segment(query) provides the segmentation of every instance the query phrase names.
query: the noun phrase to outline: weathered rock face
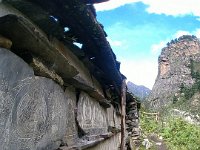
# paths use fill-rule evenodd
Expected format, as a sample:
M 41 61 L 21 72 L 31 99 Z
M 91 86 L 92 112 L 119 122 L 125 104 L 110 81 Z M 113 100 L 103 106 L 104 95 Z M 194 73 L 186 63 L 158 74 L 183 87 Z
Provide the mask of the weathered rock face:
M 191 87 L 195 82 L 195 80 L 191 75 L 191 61 L 198 62 L 200 62 L 200 43 L 198 39 L 196 37 L 187 35 L 188 36 L 183 36 L 178 39 L 167 44 L 168 46 L 162 49 L 161 55 L 159 56 L 158 63 L 159 63 L 158 70 L 158 74 L 150 96 L 148 97 L 148 101 L 150 101 L 151 106 L 155 107 L 153 108 L 158 108 L 171 103 L 174 96 L 178 93 L 179 93 L 181 85 L 183 85 L 187 87 Z

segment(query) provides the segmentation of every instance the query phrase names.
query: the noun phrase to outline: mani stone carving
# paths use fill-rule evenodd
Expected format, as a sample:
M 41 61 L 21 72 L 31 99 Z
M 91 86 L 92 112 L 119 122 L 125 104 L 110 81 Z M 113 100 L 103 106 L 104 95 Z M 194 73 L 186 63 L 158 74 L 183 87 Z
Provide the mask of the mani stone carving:
M 62 139 L 66 133 L 66 125 L 68 122 L 67 118 L 71 115 L 67 113 L 68 108 L 67 101 L 65 94 L 61 87 L 51 80 L 43 77 L 34 76 L 33 70 L 20 58 L 7 49 L 0 48 L 0 114 L 0 150 L 29 150 L 54 149 L 58 148 L 60 144 Z
M 95 135 L 102 134 L 107 132 L 107 118 L 106 109 L 102 107 L 101 106 L 97 101 L 85 93 L 83 91 L 80 95 L 78 103 L 78 114 L 77 119 L 81 128 L 88 134 L 91 135 Z
M 108 125 L 111 129 L 112 128 L 114 127 L 116 129 L 121 129 L 121 116 L 117 115 L 116 112 L 115 108 L 112 106 L 109 108 L 107 108 L 107 111 Z
M 65 94 L 67 99 L 67 104 L 68 108 L 67 111 L 67 115 L 68 115 L 66 127 L 67 129 L 67 133 L 64 138 L 63 141 L 65 144 L 66 142 L 68 146 L 71 146 L 77 144 L 78 136 L 78 132 L 76 123 L 75 119 L 76 115 L 75 110 L 77 109 L 76 102 L 77 101 L 76 98 L 76 93 L 75 88 L 71 87 L 67 87 L 65 90 Z

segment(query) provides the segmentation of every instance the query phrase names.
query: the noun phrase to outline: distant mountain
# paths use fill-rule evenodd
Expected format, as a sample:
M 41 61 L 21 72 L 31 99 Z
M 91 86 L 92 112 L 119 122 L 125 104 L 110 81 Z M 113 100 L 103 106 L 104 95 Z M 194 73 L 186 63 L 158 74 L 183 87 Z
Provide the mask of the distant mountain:
M 152 91 L 148 88 L 142 85 L 137 85 L 129 81 L 128 81 L 127 85 L 128 89 L 128 91 L 132 93 L 136 96 L 142 100 L 144 100 L 150 93 Z

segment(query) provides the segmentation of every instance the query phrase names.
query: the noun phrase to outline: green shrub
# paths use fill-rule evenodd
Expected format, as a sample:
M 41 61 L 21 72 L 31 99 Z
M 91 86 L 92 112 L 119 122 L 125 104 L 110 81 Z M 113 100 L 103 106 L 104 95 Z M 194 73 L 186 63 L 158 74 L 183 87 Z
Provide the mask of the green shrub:
M 200 150 L 200 127 L 188 123 L 182 119 L 180 118 L 160 118 L 161 120 L 165 120 L 166 123 L 164 125 L 162 121 L 157 122 L 152 118 L 144 114 L 141 114 L 140 123 L 142 130 L 143 135 L 149 135 L 153 133 L 159 135 L 160 135 L 163 137 L 166 144 L 170 150 Z
M 161 134 L 164 138 L 169 148 L 169 149 L 174 150 L 179 149 L 184 150 L 199 150 L 200 148 L 200 127 L 190 124 L 180 118 L 176 118 L 174 119 L 169 119 L 167 123 L 167 127 L 162 129 Z

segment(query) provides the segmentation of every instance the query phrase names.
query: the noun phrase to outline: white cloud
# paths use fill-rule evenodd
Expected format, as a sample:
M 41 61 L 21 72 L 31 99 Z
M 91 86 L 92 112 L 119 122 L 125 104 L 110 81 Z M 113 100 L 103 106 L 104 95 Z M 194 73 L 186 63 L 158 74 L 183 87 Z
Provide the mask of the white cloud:
M 198 29 L 196 29 L 195 34 L 196 37 L 199 38 L 200 38 L 200 28 Z
M 112 48 L 113 47 L 118 47 L 122 46 L 123 42 L 124 41 L 112 40 L 111 38 L 107 38 L 107 39 L 109 42 Z
M 200 5 L 200 1 L 198 0 L 141 0 L 146 4 L 150 6 L 147 9 L 148 12 L 150 13 L 163 14 L 176 16 L 178 15 L 193 14 L 195 16 L 200 16 L 199 5 Z
M 167 41 L 168 42 L 166 39 L 165 41 L 161 41 L 161 42 L 157 44 L 153 44 L 151 47 L 151 51 L 153 55 L 159 55 L 161 51 L 162 48 L 166 46 Z
M 198 21 L 200 21 L 200 17 L 199 17 L 195 19 Z
M 137 60 L 139 61 L 133 60 L 121 60 L 121 69 L 120 69 L 123 74 L 128 78 L 126 79 L 138 85 L 143 85 L 151 89 L 155 81 L 157 74 L 158 69 L 157 69 L 158 64 L 156 59 L 156 61 L 148 60 Z
M 157 75 L 158 69 L 158 64 L 157 59 L 153 60 L 141 60 L 137 61 L 133 60 L 130 61 L 124 60 L 121 61 L 121 72 L 125 74 L 129 81 L 139 85 L 143 85 L 151 89 L 155 81 Z M 168 42 L 172 39 L 178 38 L 183 35 L 194 35 L 198 38 L 200 38 L 200 28 L 197 29 L 191 32 L 182 30 L 177 31 L 172 37 L 164 40 L 157 44 L 153 44 L 151 47 L 151 51 L 154 56 L 156 55 L 156 56 L 160 55 L 162 48 L 164 48 L 165 47 L 167 42 Z
M 147 12 L 152 13 L 160 14 L 171 15 L 175 16 L 182 15 L 191 14 L 195 16 L 200 16 L 200 9 L 199 11 L 200 1 L 198 0 L 111 0 L 109 1 L 104 3 L 96 4 L 95 7 L 98 10 L 96 11 L 101 11 L 114 9 L 118 7 L 122 6 L 126 4 L 129 4 L 137 2 L 142 2 L 148 6 L 147 11 Z
M 167 42 L 170 42 L 170 40 L 181 37 L 183 35 L 194 35 L 198 38 L 200 38 L 200 28 L 197 29 L 191 32 L 182 30 L 177 31 L 171 38 L 167 38 L 167 39 L 160 42 L 156 44 L 153 44 L 151 47 L 151 53 L 154 55 L 159 55 L 163 47 L 164 48 L 166 46 Z
M 176 38 L 178 38 L 183 35 L 196 35 L 197 30 L 196 30 L 191 33 L 188 31 L 180 30 L 176 32 L 173 36 L 168 38 L 164 40 L 159 42 L 160 43 L 153 44 L 151 47 L 151 52 L 153 55 L 157 55 L 158 56 L 161 52 L 162 48 L 164 48 L 166 46 L 167 42 L 171 42 L 169 41 Z M 198 31 L 200 35 L 200 28 Z
M 195 29 L 195 30 L 191 32 L 182 30 L 177 31 L 173 36 L 172 38 L 175 39 L 173 38 L 178 38 L 183 35 L 194 35 L 198 38 L 200 38 L 200 28 L 199 28 Z
M 95 5 L 96 10 L 99 11 L 111 10 L 117 8 L 126 4 L 135 3 L 133 2 L 138 2 L 141 0 L 110 0 L 107 2 L 96 4 Z
M 171 39 L 173 39 L 181 37 L 183 35 L 194 35 L 198 38 L 200 38 L 200 28 L 197 29 L 191 32 L 182 30 L 177 31 L 171 38 L 167 38 L 167 39 L 160 42 L 156 44 L 153 44 L 151 47 L 151 53 L 154 55 L 159 55 L 163 47 L 164 48 L 166 45 L 168 41 L 169 43 Z
M 178 38 L 183 35 L 189 35 L 193 34 L 188 31 L 180 30 L 178 31 L 173 35 L 173 39 L 176 38 Z

